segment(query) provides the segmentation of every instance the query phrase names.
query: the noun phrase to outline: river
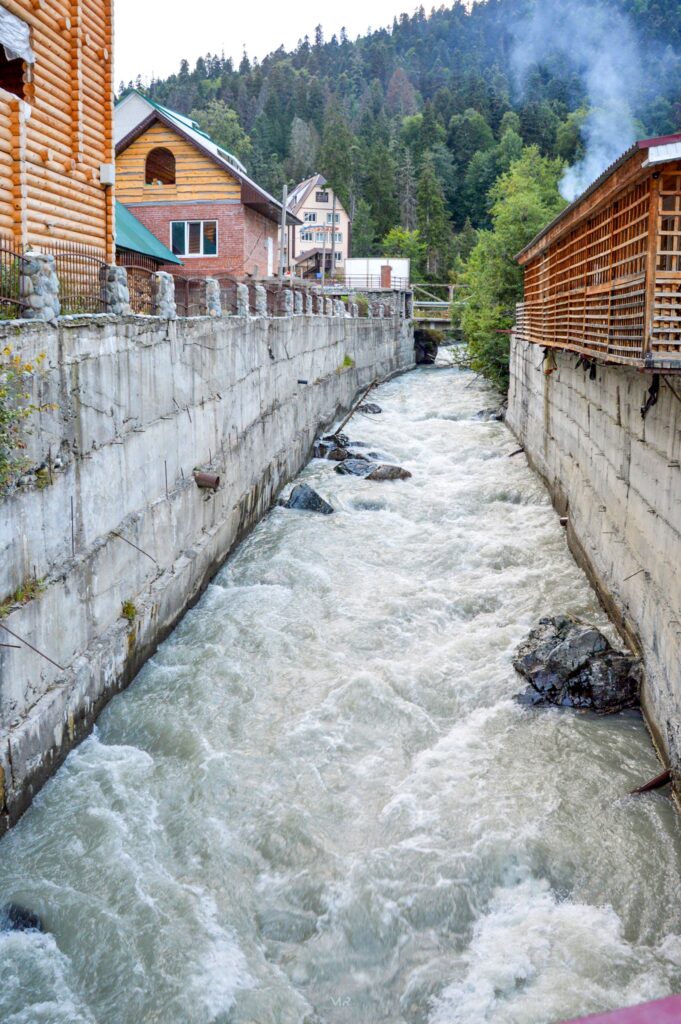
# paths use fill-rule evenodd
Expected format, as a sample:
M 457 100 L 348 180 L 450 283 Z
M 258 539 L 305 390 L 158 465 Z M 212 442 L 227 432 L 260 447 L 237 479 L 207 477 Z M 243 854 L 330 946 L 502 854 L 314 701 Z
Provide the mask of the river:
M 518 446 L 504 425 L 474 415 L 495 400 L 488 388 L 465 372 L 436 368 L 400 376 L 374 393 L 384 414 L 353 417 L 348 432 L 412 471 L 406 482 L 375 483 L 335 474 L 333 464 L 314 460 L 301 475 L 338 509 L 328 517 L 276 509 L 253 531 L 129 689 L 107 706 L 93 735 L 72 753 L 15 829 L 0 842 L 0 904 L 12 900 L 40 913 L 47 933 L 0 933 L 0 1022 L 13 1024 L 542 1024 L 681 991 L 681 829 L 668 796 L 626 797 L 628 790 L 660 771 L 647 732 L 636 713 L 605 718 L 523 708 L 512 700 L 521 685 L 510 664 L 514 648 L 542 615 L 569 611 L 607 627 L 592 590 L 572 559 L 544 488 L 521 457 L 506 457 Z

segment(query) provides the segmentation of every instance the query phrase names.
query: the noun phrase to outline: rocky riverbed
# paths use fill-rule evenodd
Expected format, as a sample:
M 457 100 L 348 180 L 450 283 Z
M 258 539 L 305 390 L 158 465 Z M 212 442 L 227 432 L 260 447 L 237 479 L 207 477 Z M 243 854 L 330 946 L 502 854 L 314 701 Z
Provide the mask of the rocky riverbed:
M 327 515 L 279 506 L 254 530 L 130 688 L 106 707 L 95 734 L 72 754 L 13 832 L 0 841 L 0 900 L 33 914 L 43 930 L 0 926 L 0 1020 L 5 1024 L 496 1024 L 547 1024 L 681 990 L 681 830 L 665 792 L 630 798 L 626 793 L 661 770 L 636 710 L 603 717 L 554 706 L 538 709 L 517 703 L 524 682 L 512 665 L 517 649 L 542 618 L 580 620 L 617 642 L 586 580 L 569 555 L 563 530 L 544 491 L 503 423 L 478 412 L 499 406 L 492 392 L 469 374 L 433 368 L 396 379 L 369 395 L 383 413 L 355 416 L 344 429 L 353 454 L 408 471 L 407 479 L 375 481 L 334 471 L 349 460 L 314 459 L 296 483 L 314 489 L 335 511 Z

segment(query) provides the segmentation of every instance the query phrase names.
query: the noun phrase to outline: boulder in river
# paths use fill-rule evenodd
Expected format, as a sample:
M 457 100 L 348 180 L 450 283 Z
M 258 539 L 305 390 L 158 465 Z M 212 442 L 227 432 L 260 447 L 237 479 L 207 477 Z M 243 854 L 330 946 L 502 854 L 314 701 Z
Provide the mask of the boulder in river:
M 335 468 L 335 472 L 344 475 L 350 475 L 362 477 L 368 476 L 376 466 L 363 457 L 349 458 L 339 463 Z
M 543 619 L 518 648 L 513 663 L 517 671 L 529 681 L 530 685 L 519 698 L 522 703 L 567 707 L 607 714 L 638 706 L 642 669 L 639 659 L 616 651 L 602 633 L 594 627 L 569 616 L 564 615 Z
M 298 484 L 293 489 L 288 499 L 283 506 L 289 509 L 310 511 L 328 515 L 334 512 L 333 507 L 328 503 L 312 488 L 306 484 Z
M 503 422 L 506 414 L 506 407 L 502 405 L 498 407 L 482 409 L 475 415 L 475 419 L 482 420 Z
M 42 932 L 44 929 L 39 916 L 32 911 L 17 904 L 10 903 L 0 907 L 0 931 L 38 931 Z
M 358 406 L 356 410 L 357 412 L 372 415 L 377 415 L 382 413 L 382 408 L 375 403 L 363 403 Z
M 381 464 L 372 470 L 367 477 L 368 480 L 375 481 L 398 480 L 403 480 L 411 478 L 412 473 L 399 466 L 387 464 Z

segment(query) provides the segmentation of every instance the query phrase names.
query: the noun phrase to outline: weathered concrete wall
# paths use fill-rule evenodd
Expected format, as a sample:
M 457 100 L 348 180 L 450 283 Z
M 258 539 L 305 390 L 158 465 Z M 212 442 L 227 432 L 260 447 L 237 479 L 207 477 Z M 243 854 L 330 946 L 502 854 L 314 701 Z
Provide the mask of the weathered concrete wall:
M 161 321 L 150 317 L 63 318 L 58 324 L 0 324 L 0 349 L 9 341 L 28 362 L 45 352 L 47 369 L 39 387 L 38 402 L 55 406 L 37 416 L 28 451 L 33 462 L 50 461 L 50 468 L 30 477 L 0 504 L 0 604 L 32 576 L 44 581 L 44 592 L 2 620 L 23 642 L 0 649 L 0 833 L 17 818 L 39 787 L 72 746 L 87 733 L 103 704 L 129 681 L 199 593 L 241 535 L 267 510 L 278 491 L 307 461 L 316 432 L 348 407 L 360 387 L 413 364 L 413 336 L 405 321 L 302 316 L 272 320 L 239 318 Z M 197 489 L 192 474 L 196 467 L 221 474 L 221 488 L 215 494 Z M 135 607 L 134 622 L 122 617 L 123 602 Z M 51 660 L 32 652 L 25 640 Z M 342 367 L 347 356 L 355 366 Z M 8 633 L 0 641 L 14 644 Z
M 546 481 L 558 510 L 569 517 L 567 534 L 574 553 L 590 575 L 607 608 L 628 641 L 639 648 L 645 660 L 644 709 L 657 743 L 671 760 L 679 793 L 681 788 L 681 556 L 681 380 L 669 378 L 678 398 L 663 380 L 658 401 L 643 420 L 641 413 L 653 375 L 621 367 L 598 366 L 595 379 L 576 366 L 576 355 L 556 352 L 557 371 L 545 377 L 542 367 L 542 350 L 513 338 L 511 344 L 511 379 L 507 422 L 525 448 L 531 462 Z

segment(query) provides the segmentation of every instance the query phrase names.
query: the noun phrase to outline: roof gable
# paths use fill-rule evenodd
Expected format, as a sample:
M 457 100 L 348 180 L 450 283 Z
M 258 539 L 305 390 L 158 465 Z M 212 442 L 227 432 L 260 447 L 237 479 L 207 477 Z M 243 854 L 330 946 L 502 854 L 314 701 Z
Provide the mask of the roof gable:
M 117 124 L 130 123 L 130 106 L 137 122 L 129 131 L 116 142 L 116 157 L 122 153 L 157 121 L 161 123 L 192 144 L 202 153 L 207 156 L 222 170 L 242 184 L 242 203 L 255 209 L 264 216 L 278 223 L 281 218 L 282 204 L 248 177 L 242 164 L 215 143 L 190 119 L 160 106 L 133 91 L 121 100 L 116 109 Z M 287 224 L 293 225 L 301 223 L 293 212 L 287 211 L 286 218 Z M 147 116 L 138 119 L 143 108 L 129 97 L 136 97 L 144 103 L 148 111 Z M 119 121 L 119 109 L 124 112 Z

